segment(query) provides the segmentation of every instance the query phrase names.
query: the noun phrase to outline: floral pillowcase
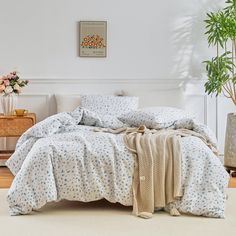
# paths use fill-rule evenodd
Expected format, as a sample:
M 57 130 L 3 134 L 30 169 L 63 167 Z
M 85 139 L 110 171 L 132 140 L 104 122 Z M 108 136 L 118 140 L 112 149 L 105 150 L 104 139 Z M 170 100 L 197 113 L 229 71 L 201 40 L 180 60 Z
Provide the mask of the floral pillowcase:
M 140 109 L 135 111 L 131 111 L 122 115 L 118 117 L 119 120 L 129 125 L 130 126 L 137 127 L 141 125 L 145 125 L 148 128 L 155 129 L 159 129 L 171 127 L 177 121 L 182 119 L 193 118 L 192 116 L 185 111 L 177 108 L 171 107 L 150 107 L 148 108 Z
M 81 95 L 81 107 L 85 108 L 91 111 L 101 115 L 107 115 L 118 116 L 125 113 L 129 112 L 133 110 L 137 110 L 138 109 L 139 101 L 138 97 L 121 96 L 103 95 Z
M 70 113 L 72 113 L 74 117 L 76 117 L 80 116 L 81 118 L 79 122 L 80 125 L 93 126 L 103 128 L 107 128 L 116 129 L 124 127 L 126 127 L 126 125 L 122 122 L 115 116 L 109 115 L 101 115 L 86 109 L 82 107 L 79 107 Z

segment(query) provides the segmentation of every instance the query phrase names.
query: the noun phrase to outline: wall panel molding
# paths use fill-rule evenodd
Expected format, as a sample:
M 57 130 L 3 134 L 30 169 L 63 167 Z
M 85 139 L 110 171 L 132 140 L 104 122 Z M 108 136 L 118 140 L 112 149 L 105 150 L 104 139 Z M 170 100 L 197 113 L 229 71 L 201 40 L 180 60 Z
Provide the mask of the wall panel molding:
M 49 77 L 25 77 L 22 79 L 26 79 L 30 81 L 30 83 L 37 84 L 42 84 L 42 83 L 46 84 L 50 83 L 65 84 L 81 84 L 79 83 L 86 84 L 92 84 L 96 83 L 103 84 L 162 84 L 173 85 L 184 86 L 184 85 L 189 83 L 194 84 L 204 84 L 206 80 L 192 79 L 170 79 L 150 78 L 141 78 L 143 79 L 137 78 L 78 78 L 73 78 Z
M 150 83 L 167 84 L 180 83 L 188 81 L 187 79 L 167 79 L 149 78 L 141 78 L 143 79 L 137 78 L 88 78 L 72 77 L 74 78 L 68 77 L 62 77 L 64 78 L 58 77 L 25 77 L 22 79 L 26 79 L 33 83 L 63 83 L 61 84 L 70 83 Z

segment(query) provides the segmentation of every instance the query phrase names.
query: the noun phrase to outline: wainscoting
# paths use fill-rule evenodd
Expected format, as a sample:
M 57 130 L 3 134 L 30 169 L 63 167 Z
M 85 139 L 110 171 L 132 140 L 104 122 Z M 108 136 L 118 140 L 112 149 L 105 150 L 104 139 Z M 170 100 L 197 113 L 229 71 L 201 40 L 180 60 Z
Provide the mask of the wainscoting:
M 223 154 L 224 146 L 224 142 L 227 113 L 234 111 L 235 109 L 234 105 L 227 99 L 221 96 L 217 98 L 205 95 L 204 90 L 204 81 L 198 80 L 164 79 L 166 80 L 158 79 L 93 79 L 64 78 L 23 78 L 30 81 L 29 86 L 25 88 L 24 93 L 20 95 L 19 99 L 18 108 L 24 108 L 37 114 L 37 121 L 40 121 L 49 116 L 56 113 L 56 105 L 55 94 L 115 94 L 123 91 L 128 95 L 138 96 L 140 99 L 140 107 L 151 106 L 174 106 L 186 109 L 195 116 L 199 121 L 209 125 L 218 137 L 220 153 Z

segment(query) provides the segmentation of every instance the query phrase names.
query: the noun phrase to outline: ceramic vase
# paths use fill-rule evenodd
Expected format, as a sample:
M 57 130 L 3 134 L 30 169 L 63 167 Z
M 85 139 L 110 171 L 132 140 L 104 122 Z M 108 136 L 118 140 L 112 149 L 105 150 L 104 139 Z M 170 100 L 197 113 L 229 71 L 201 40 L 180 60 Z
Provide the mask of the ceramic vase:
M 9 94 L 5 95 L 2 95 L 0 99 L 1 103 L 1 107 L 2 111 L 5 116 L 9 116 L 14 114 L 14 111 L 17 105 L 18 97 L 17 95 L 13 94 Z

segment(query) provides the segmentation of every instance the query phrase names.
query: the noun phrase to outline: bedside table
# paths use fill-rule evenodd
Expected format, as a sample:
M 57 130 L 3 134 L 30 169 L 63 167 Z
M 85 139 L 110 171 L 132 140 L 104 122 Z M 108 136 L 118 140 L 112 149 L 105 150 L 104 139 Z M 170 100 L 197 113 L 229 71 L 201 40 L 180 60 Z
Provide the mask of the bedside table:
M 27 115 L 21 116 L 5 116 L 1 114 L 0 115 L 0 137 L 6 137 L 4 138 L 11 137 L 18 137 L 18 138 L 28 129 L 33 126 L 36 122 L 36 115 L 33 113 L 28 113 Z M 15 150 L 9 150 L 3 149 L 5 150 L 0 150 L 0 166 L 5 163 L 6 160 L 11 156 L 14 151 Z M 5 145 L 6 147 L 6 143 L 5 141 Z

